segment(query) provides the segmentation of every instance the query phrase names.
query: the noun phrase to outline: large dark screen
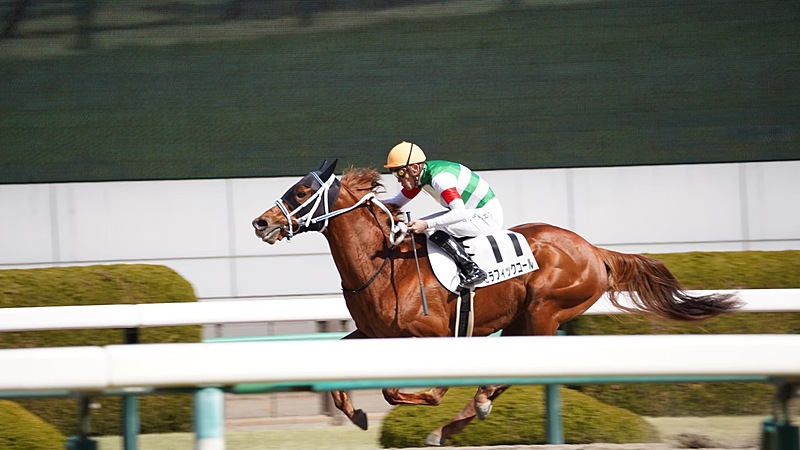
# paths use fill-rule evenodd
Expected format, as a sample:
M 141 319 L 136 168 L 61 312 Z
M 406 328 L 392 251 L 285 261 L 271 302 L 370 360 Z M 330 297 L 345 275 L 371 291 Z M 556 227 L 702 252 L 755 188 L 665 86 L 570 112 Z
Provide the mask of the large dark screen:
M 675 1 L 401 1 L 293 1 L 195 0 L 172 2 L 120 0 L 106 1 L 5 0 L 0 3 L 4 37 L 0 41 L 0 183 L 278 176 L 302 174 L 325 159 L 340 158 L 340 165 L 381 166 L 389 148 L 401 140 L 415 140 L 432 158 L 458 160 L 478 169 L 532 168 L 722 162 L 800 159 L 800 2 L 783 0 Z

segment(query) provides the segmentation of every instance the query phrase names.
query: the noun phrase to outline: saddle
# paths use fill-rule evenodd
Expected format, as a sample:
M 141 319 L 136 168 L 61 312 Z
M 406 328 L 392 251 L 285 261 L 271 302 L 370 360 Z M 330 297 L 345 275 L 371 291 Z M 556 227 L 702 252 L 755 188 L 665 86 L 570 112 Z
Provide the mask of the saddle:
M 453 259 L 443 250 L 429 239 L 427 243 L 428 255 L 432 270 L 439 281 L 445 288 L 459 296 L 459 304 L 456 310 L 456 322 L 455 337 L 472 337 L 474 314 L 474 289 L 498 283 L 538 269 L 538 265 L 526 240 L 521 234 L 507 230 L 488 235 L 464 239 L 461 243 L 477 265 L 487 273 L 487 279 L 471 288 L 459 289 L 460 282 L 459 269 Z
M 462 243 L 472 258 L 487 274 L 487 279 L 475 286 L 476 289 L 498 283 L 538 269 L 538 265 L 524 236 L 513 231 L 505 230 L 493 234 L 464 239 Z M 459 294 L 459 270 L 452 258 L 448 255 L 435 244 L 428 240 L 427 247 L 430 262 L 433 272 L 441 284 L 451 292 Z

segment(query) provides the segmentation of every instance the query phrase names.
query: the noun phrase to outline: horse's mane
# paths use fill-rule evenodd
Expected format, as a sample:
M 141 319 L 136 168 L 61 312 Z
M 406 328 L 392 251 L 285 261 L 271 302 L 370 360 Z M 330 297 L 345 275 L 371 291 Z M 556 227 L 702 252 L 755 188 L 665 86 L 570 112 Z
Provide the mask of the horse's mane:
M 353 192 L 358 197 L 366 195 L 367 191 L 371 191 L 377 194 L 385 193 L 385 187 L 382 182 L 379 172 L 373 168 L 361 168 L 349 167 L 342 173 L 341 183 L 343 187 Z M 387 204 L 386 206 L 389 208 L 396 221 L 401 211 L 393 205 Z
M 360 168 L 350 167 L 345 169 L 342 176 L 341 183 L 352 191 L 374 191 L 377 193 L 382 193 L 384 187 L 381 181 L 380 175 L 376 169 L 372 168 Z

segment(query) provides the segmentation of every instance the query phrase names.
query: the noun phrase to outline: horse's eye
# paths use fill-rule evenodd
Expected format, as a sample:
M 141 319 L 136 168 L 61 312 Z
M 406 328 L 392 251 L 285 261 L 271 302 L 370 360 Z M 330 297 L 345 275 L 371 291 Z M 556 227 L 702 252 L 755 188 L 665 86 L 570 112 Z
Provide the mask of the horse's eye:
M 307 194 L 306 191 L 302 190 L 300 190 L 296 193 L 296 197 L 300 199 L 305 198 Z

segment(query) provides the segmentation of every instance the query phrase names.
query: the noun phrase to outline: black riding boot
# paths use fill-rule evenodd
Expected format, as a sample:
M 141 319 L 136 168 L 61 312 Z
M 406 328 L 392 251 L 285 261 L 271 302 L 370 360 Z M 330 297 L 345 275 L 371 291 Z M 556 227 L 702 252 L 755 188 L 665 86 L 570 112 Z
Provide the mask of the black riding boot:
M 452 258 L 460 269 L 460 276 L 461 280 L 460 287 L 465 288 L 472 286 L 481 282 L 487 278 L 487 274 L 474 262 L 461 243 L 445 232 L 441 230 L 437 230 L 430 236 L 430 240 L 436 244 Z

